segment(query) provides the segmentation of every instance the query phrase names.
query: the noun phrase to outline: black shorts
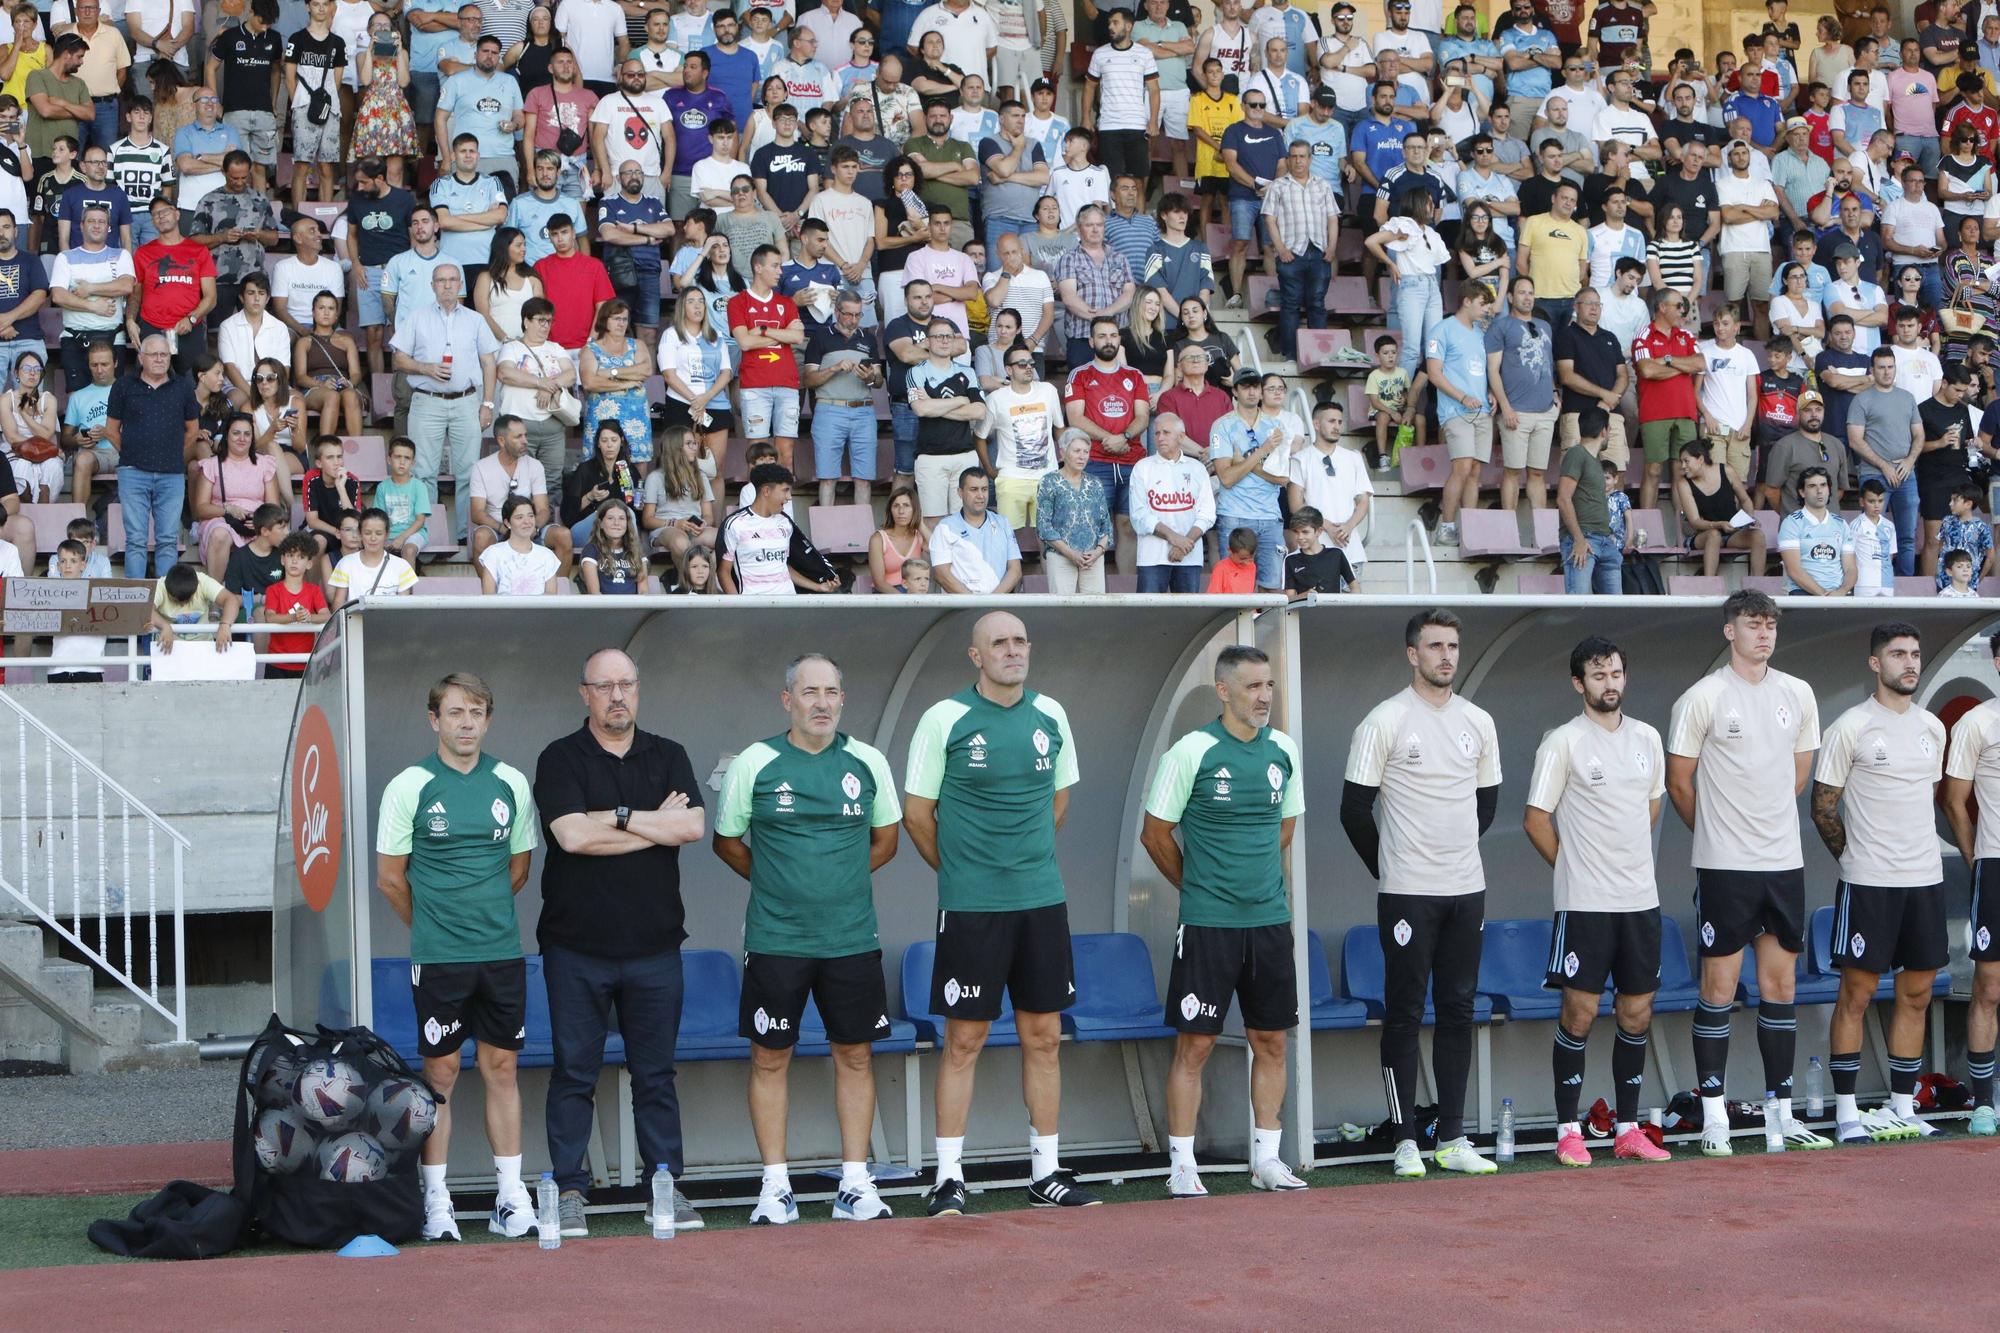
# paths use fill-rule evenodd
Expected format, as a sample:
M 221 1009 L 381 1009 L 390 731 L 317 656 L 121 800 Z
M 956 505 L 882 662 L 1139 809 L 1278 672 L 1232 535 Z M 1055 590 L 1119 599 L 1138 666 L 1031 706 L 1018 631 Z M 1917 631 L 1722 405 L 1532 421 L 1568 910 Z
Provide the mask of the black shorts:
M 1661 966 L 1661 913 L 1658 907 L 1634 911 L 1564 911 L 1556 913 L 1544 987 L 1601 994 L 1609 978 L 1620 995 L 1649 995 L 1658 990 Z
M 419 1034 L 418 1051 L 425 1059 L 456 1054 L 468 1037 L 485 1046 L 519 1052 L 525 1039 L 526 989 L 525 958 L 489 962 L 411 964 L 411 983 Z
M 660 429 L 679 427 L 694 430 L 690 405 L 668 396 L 658 406 L 653 423 Z M 695 433 L 730 432 L 734 427 L 734 418 L 726 398 L 719 395 L 716 400 L 712 400 L 707 409 L 710 417 L 710 424 Z
M 865 1044 L 889 1031 L 886 990 L 879 950 L 833 958 L 807 958 L 746 952 L 740 1007 L 739 1035 L 769 1049 L 786 1049 L 795 1046 L 809 995 L 815 1001 L 831 1042 L 843 1045 Z
M 1700 957 L 1728 957 L 1740 952 L 1761 934 L 1770 933 L 1786 951 L 1795 954 L 1803 952 L 1805 919 L 1803 868 L 1775 871 L 1747 871 L 1697 868 L 1695 903 Z
M 1935 971 L 1947 965 L 1949 953 L 1942 883 L 1927 886 L 1886 888 L 1840 883 L 1836 893 L 1831 946 L 1832 960 L 1840 969 L 1853 969 L 1879 975 L 1897 970 Z
M 1014 1009 L 1031 1013 L 1057 1013 L 1073 1004 L 1075 996 L 1073 958 L 1065 903 L 1032 909 L 994 912 L 940 912 L 930 1002 L 931 1012 L 967 1021 L 991 1021 L 1000 1015 L 1003 988 L 1007 991 Z
M 1229 178 L 1225 176 L 1219 177 L 1200 177 L 1196 183 L 1196 194 L 1204 196 L 1226 196 L 1229 183 Z
M 1970 959 L 1975 962 L 2000 962 L 2000 859 L 1981 859 L 1975 863 L 1972 884 L 1969 930 Z
M 1164 1022 L 1181 1032 L 1205 1035 L 1220 1034 L 1233 994 L 1240 1003 L 1244 1028 L 1261 1031 L 1290 1030 L 1299 1023 L 1292 927 L 1288 923 L 1253 927 L 1218 927 L 1181 924 L 1177 929 L 1174 955 L 1169 977 Z
M 1956 488 L 1970 480 L 1970 474 L 1961 465 L 1929 476 L 1917 475 L 1920 517 L 1927 521 L 1940 522 L 1950 514 L 1949 502 Z

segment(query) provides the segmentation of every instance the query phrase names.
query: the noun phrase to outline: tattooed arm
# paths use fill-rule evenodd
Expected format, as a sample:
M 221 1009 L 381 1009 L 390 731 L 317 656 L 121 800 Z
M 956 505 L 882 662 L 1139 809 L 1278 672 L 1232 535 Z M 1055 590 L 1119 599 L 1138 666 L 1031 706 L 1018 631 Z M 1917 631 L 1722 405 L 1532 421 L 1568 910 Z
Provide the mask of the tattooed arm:
M 1828 851 L 1837 859 L 1843 855 L 1847 845 L 1847 831 L 1839 810 L 1839 804 L 1844 788 L 1831 786 L 1815 781 L 1812 787 L 1812 819 Z

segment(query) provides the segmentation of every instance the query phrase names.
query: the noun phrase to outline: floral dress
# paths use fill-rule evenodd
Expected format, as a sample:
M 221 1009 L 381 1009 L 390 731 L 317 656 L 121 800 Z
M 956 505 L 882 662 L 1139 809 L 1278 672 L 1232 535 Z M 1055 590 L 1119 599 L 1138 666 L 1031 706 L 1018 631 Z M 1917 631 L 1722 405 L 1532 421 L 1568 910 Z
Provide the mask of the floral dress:
M 398 81 L 396 60 L 392 57 L 374 62 L 372 79 L 358 107 L 350 151 L 350 160 L 366 156 L 407 156 L 419 151 L 414 119 L 408 99 Z
M 598 425 L 605 420 L 615 420 L 623 429 L 632 461 L 640 463 L 650 462 L 653 455 L 650 412 L 645 387 L 640 385 L 618 393 L 590 393 L 586 398 L 583 431 L 587 457 Z M 628 335 L 626 353 L 615 357 L 594 341 L 589 344 L 601 371 L 617 371 L 635 365 L 644 345 Z

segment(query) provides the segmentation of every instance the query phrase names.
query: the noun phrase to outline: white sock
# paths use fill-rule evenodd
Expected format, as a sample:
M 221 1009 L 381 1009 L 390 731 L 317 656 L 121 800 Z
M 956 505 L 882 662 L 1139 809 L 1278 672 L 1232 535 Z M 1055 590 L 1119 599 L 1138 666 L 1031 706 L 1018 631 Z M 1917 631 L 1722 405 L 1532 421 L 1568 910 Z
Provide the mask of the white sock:
M 1574 1135 L 1580 1137 L 1583 1131 L 1580 1122 L 1563 1122 L 1558 1125 L 1558 1137 Z
M 1253 1168 L 1279 1156 L 1282 1129 L 1273 1129 L 1253 1128 L 1252 1162 Z
M 1615 1123 L 1615 1135 L 1620 1136 L 1638 1129 L 1638 1122 L 1629 1122 L 1619 1121 Z
M 865 1161 L 843 1161 L 841 1183 L 843 1187 L 854 1186 L 863 1186 L 873 1183 Z
M 1835 1094 L 1836 1121 L 1840 1124 L 1853 1124 L 1859 1122 L 1859 1113 L 1855 1094 Z
M 1794 1123 L 1793 1105 L 1793 1099 L 1789 1097 L 1782 1097 L 1777 1100 L 1781 1125 L 1789 1127 Z
M 1196 1169 L 1194 1146 L 1194 1136 L 1177 1136 L 1169 1135 L 1168 1139 L 1170 1164 L 1175 1170 L 1184 1167 L 1190 1170 Z
M 498 1188 L 497 1193 L 503 1197 L 522 1191 L 521 1171 L 522 1155 L 504 1157 L 496 1154 L 493 1158 L 496 1171 Z
M 1910 1093 L 1902 1093 L 1892 1092 L 1890 1100 L 1892 1112 L 1898 1117 L 1906 1120 L 1914 1117 L 1914 1095 Z
M 1031 1132 L 1029 1144 L 1031 1155 L 1031 1179 L 1040 1180 L 1059 1169 L 1058 1134 L 1039 1135 Z
M 1721 1096 L 1702 1096 L 1704 1127 L 1711 1127 L 1728 1128 L 1728 1116 L 1726 1098 Z
M 419 1169 L 423 1196 L 427 1199 L 448 1195 L 446 1180 L 447 1164 L 420 1164 Z
M 763 1167 L 762 1176 L 762 1189 L 764 1193 L 788 1192 L 790 1188 L 788 1165 L 783 1163 L 773 1165 L 768 1164 Z
M 964 1139 L 963 1135 L 954 1137 L 937 1136 L 935 1140 L 937 1160 L 936 1178 L 940 1182 L 948 1178 L 964 1181 L 962 1158 Z

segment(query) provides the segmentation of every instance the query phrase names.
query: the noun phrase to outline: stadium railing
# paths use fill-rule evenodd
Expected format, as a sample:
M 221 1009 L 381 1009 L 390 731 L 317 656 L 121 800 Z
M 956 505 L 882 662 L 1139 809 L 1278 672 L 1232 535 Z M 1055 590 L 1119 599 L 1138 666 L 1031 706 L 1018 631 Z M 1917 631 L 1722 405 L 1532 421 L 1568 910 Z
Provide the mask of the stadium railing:
M 152 636 L 134 637 L 106 636 L 106 654 L 97 658 L 4 657 L 0 662 L 9 680 L 15 680 L 13 673 L 31 673 L 38 676 L 52 672 L 123 671 L 127 680 L 137 678 L 138 671 L 156 664 L 164 654 L 153 651 Z M 213 642 L 218 626 L 214 623 L 174 625 L 176 644 L 175 652 L 213 652 Z M 266 639 L 272 635 L 317 633 L 318 626 L 305 626 L 238 622 L 232 625 L 232 637 L 242 640 Z M 298 666 L 310 661 L 310 653 L 276 653 L 261 651 L 232 658 L 232 663 L 266 663 Z M 122 651 L 110 651 L 112 644 L 122 645 Z

